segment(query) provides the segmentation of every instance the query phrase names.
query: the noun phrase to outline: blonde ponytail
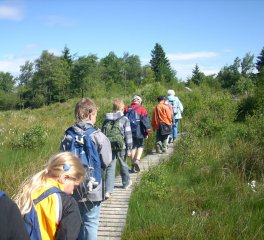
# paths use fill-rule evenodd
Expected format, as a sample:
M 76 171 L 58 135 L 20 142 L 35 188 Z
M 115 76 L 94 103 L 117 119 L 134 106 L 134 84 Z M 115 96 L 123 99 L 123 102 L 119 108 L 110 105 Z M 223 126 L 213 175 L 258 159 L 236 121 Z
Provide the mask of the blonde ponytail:
M 59 179 L 61 175 L 67 171 L 67 174 L 71 175 L 77 180 L 81 181 L 85 174 L 83 166 L 81 163 L 79 158 L 69 152 L 63 152 L 55 155 L 51 157 L 45 169 L 39 172 L 32 177 L 25 180 L 22 184 L 18 193 L 15 197 L 15 201 L 17 204 L 21 212 L 22 217 L 31 210 L 33 202 L 32 193 L 41 189 L 46 186 L 48 186 L 46 182 L 47 178 Z

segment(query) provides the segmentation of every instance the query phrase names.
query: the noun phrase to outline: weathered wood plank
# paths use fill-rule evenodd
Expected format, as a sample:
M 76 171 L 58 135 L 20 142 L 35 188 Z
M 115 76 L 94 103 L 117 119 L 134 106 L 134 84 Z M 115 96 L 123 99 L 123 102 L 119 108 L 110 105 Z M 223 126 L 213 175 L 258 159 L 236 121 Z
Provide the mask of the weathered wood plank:
M 101 208 L 100 219 L 98 231 L 98 240 L 120 240 L 121 238 L 122 232 L 125 226 L 126 221 L 129 202 L 130 197 L 135 185 L 139 183 L 143 172 L 146 171 L 155 166 L 165 159 L 168 159 L 169 155 L 173 152 L 174 146 L 170 145 L 167 153 L 163 154 L 154 154 L 148 155 L 141 160 L 139 165 L 141 170 L 139 173 L 131 173 L 130 177 L 133 183 L 130 189 L 122 189 L 122 181 L 120 176 L 117 176 L 115 180 L 115 185 L 114 191 L 110 198 L 102 203 Z

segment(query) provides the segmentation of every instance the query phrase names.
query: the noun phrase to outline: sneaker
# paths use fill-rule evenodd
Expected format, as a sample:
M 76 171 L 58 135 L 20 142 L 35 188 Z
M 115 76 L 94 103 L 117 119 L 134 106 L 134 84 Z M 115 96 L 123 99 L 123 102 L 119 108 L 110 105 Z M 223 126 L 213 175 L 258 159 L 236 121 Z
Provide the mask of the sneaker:
M 107 192 L 105 194 L 105 200 L 109 199 L 111 195 L 111 193 Z
M 140 160 L 136 160 L 134 164 L 134 171 L 136 172 L 140 172 L 139 161 Z
M 126 186 L 122 187 L 127 190 L 132 184 L 132 180 L 130 180 L 128 184 Z

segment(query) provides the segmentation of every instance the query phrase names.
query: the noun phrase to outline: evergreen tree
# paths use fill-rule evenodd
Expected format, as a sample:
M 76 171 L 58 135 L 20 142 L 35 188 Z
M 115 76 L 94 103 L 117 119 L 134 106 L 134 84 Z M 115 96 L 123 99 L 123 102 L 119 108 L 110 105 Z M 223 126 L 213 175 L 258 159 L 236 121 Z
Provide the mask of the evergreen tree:
M 156 43 L 154 48 L 151 53 L 151 57 L 152 57 L 150 61 L 151 68 L 154 73 L 155 77 L 155 80 L 158 82 L 170 82 L 174 80 L 175 78 L 175 72 L 172 71 L 168 58 L 167 58 L 163 49 L 161 45 L 157 43 Z
M 261 72 L 262 67 L 263 69 L 264 63 L 264 46 L 260 54 L 257 58 L 256 67 L 259 73 L 260 72 Z
M 205 77 L 205 76 L 200 70 L 198 65 L 196 63 L 195 67 L 192 72 L 192 78 L 190 80 L 197 85 L 201 85 L 200 84 L 203 80 Z

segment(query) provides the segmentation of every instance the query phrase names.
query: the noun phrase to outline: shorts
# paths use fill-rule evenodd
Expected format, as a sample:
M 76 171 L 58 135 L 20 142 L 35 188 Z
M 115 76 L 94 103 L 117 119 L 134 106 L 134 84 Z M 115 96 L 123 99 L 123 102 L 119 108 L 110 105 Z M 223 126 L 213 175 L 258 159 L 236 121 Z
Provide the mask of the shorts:
M 144 139 L 142 138 L 134 138 L 133 136 L 133 145 L 132 149 L 139 148 L 143 148 L 144 146 Z

